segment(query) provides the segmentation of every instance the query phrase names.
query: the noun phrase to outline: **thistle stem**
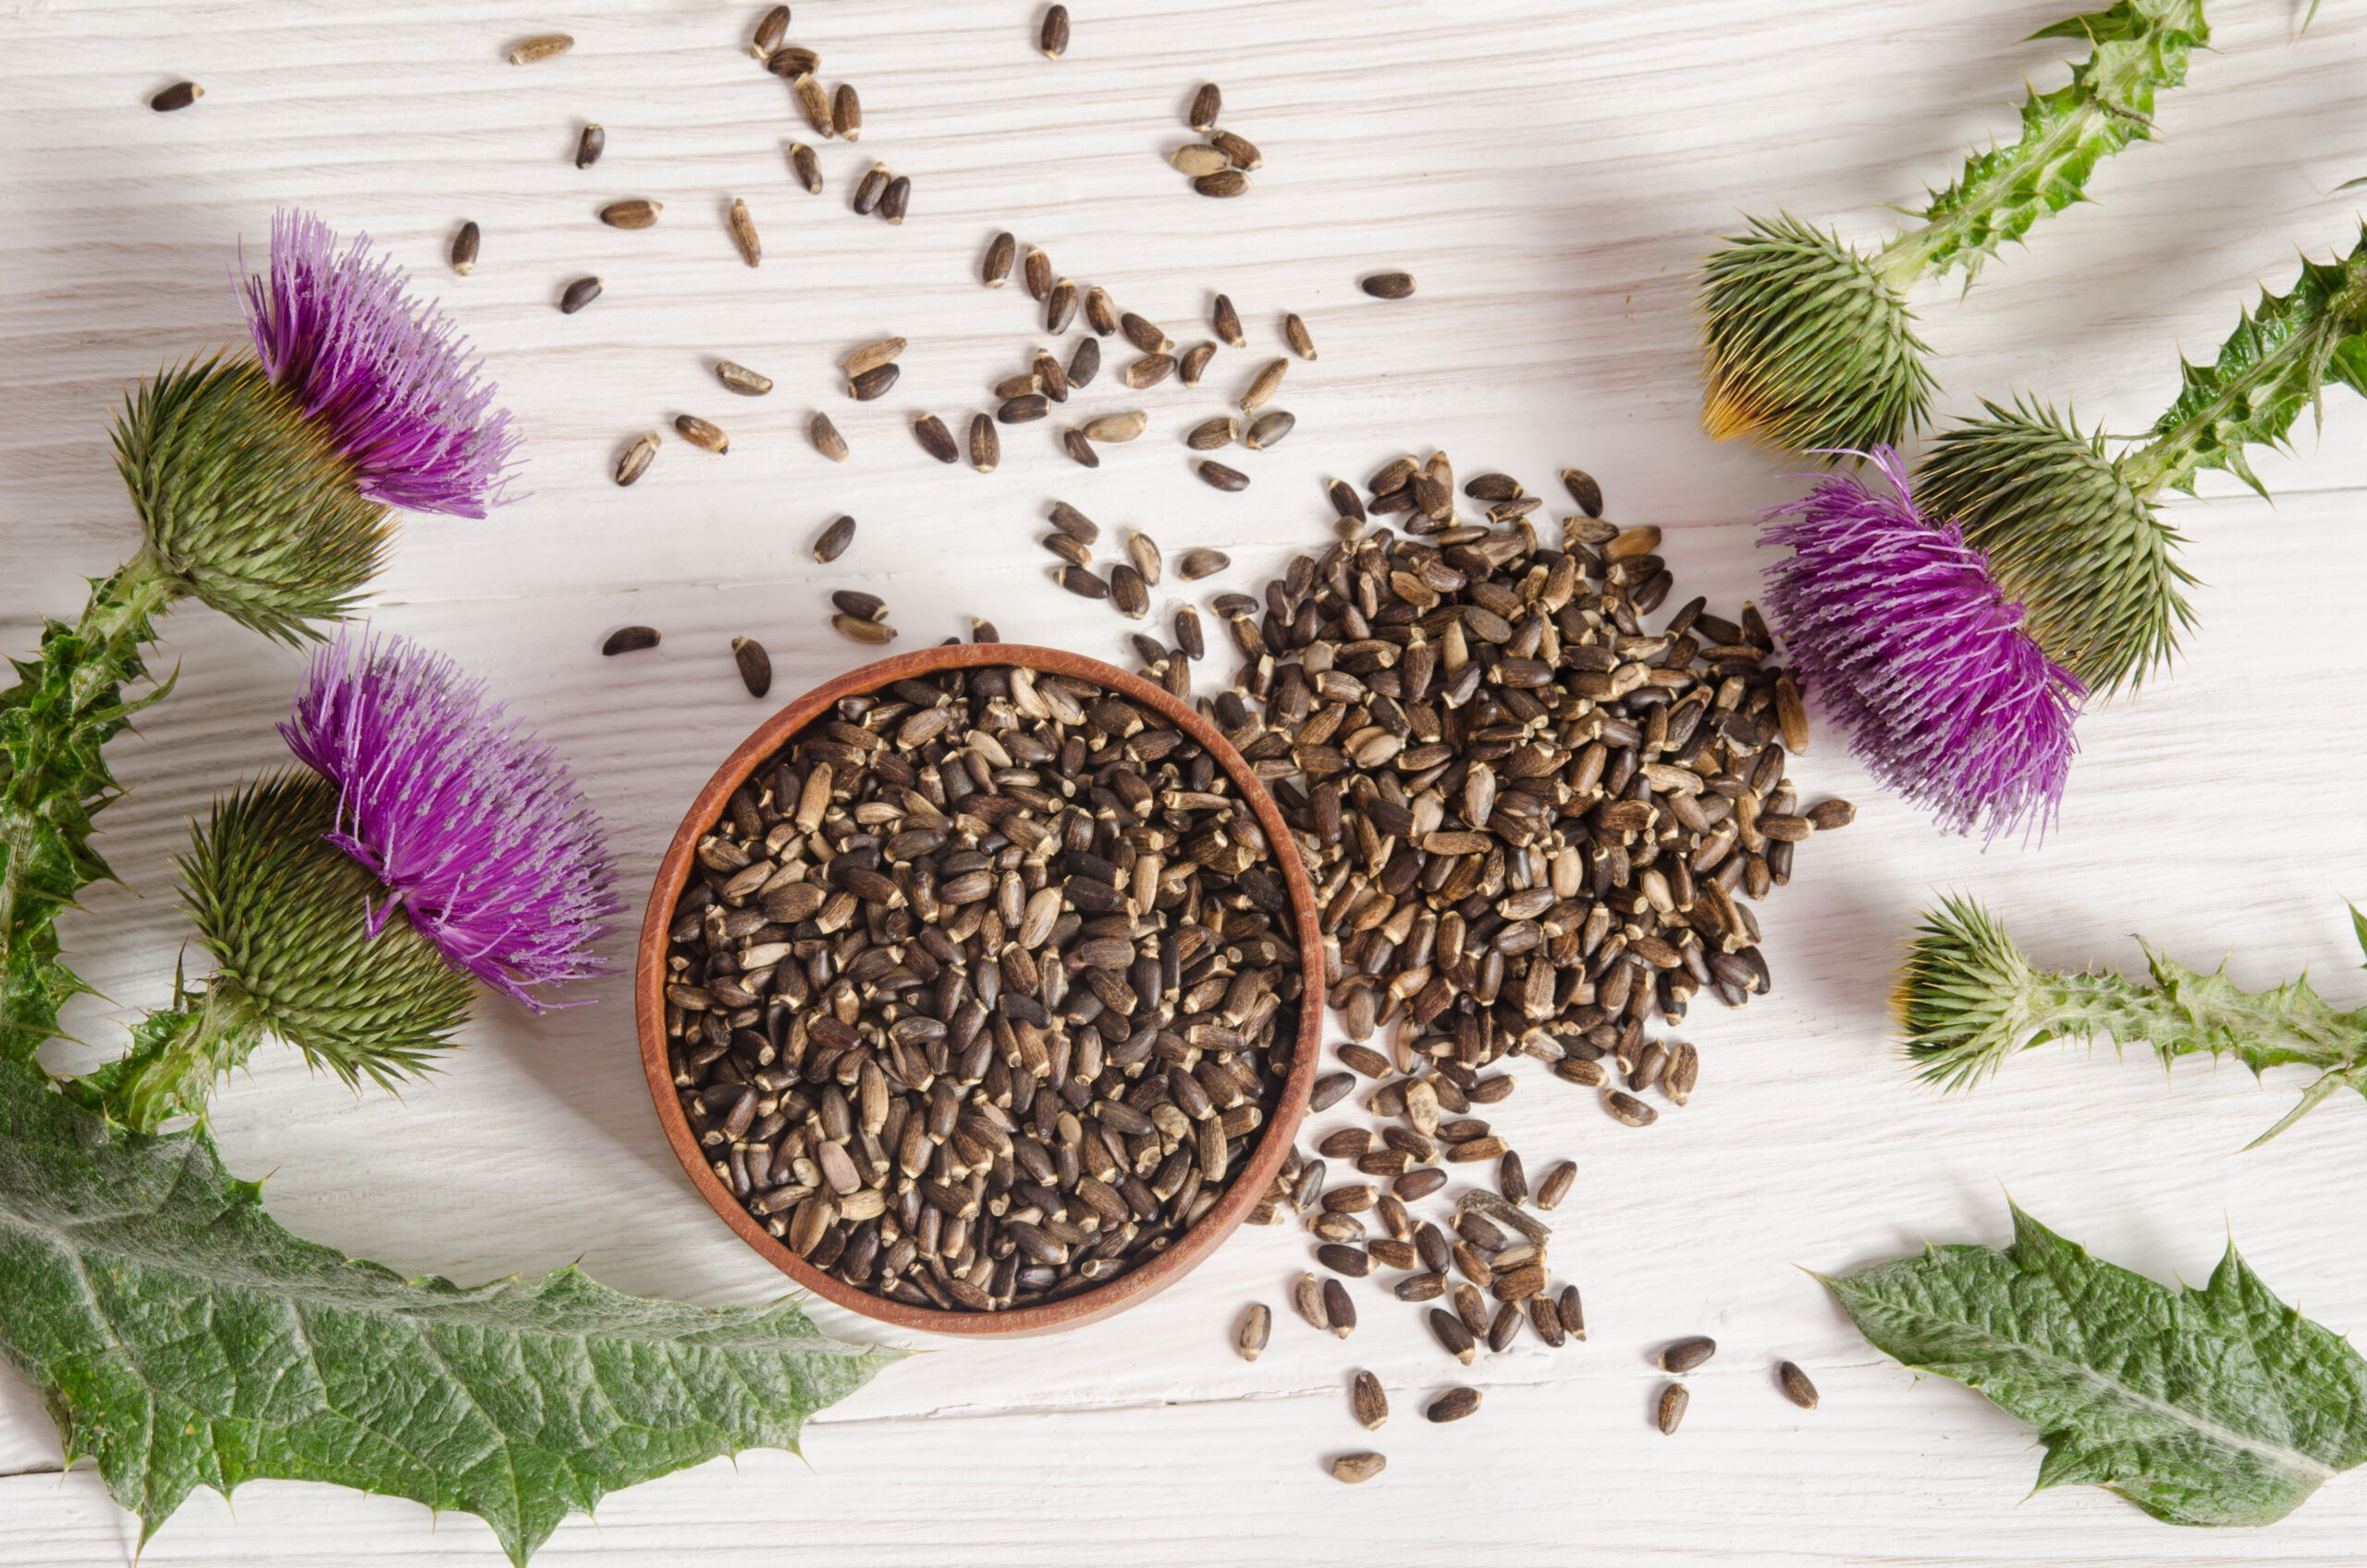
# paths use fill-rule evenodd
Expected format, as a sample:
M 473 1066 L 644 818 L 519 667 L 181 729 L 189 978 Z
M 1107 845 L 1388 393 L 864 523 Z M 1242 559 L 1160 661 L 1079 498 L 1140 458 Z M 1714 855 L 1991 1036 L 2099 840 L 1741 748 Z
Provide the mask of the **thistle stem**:
M 181 990 L 171 1007 L 146 1015 L 133 1029 L 133 1048 L 123 1057 L 71 1082 L 67 1090 L 79 1101 L 138 1133 L 153 1133 L 166 1122 L 183 1115 L 202 1115 L 214 1086 L 223 1075 L 243 1064 L 263 1039 L 265 1026 L 256 1002 L 234 978 L 215 974 L 197 990 Z

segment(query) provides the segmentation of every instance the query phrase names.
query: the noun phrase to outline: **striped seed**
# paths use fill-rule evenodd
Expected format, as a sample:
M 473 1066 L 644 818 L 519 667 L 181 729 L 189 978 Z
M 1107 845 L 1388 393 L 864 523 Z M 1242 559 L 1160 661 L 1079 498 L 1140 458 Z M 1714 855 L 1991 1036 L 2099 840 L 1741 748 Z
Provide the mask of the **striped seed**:
M 824 188 L 824 180 L 817 156 L 808 145 L 801 141 L 792 141 L 789 149 L 789 157 L 792 171 L 803 187 L 811 194 L 820 194 Z
M 596 276 L 585 276 L 573 281 L 567 286 L 559 300 L 559 308 L 563 313 L 576 313 L 598 298 L 602 291 L 602 281 Z
M 811 419 L 808 429 L 809 438 L 819 452 L 833 462 L 845 462 L 849 455 L 848 446 L 826 413 L 816 411 Z
M 577 149 L 574 155 L 574 166 L 580 169 L 589 167 L 597 163 L 605 150 L 605 129 L 598 123 L 587 123 L 581 129 Z
M 1243 413 L 1253 412 L 1271 398 L 1280 386 L 1287 372 L 1289 361 L 1277 357 L 1268 363 L 1255 377 L 1239 400 L 1239 408 Z
M 990 242 L 981 266 L 981 279 L 988 288 L 1001 288 L 1007 282 L 1013 267 L 1016 252 L 1015 238 L 1007 230 L 997 234 Z
M 752 697 L 762 698 L 767 694 L 772 681 L 772 671 L 768 655 L 761 643 L 751 638 L 736 637 L 730 642 L 733 656 L 743 683 Z
M 1063 55 L 1069 44 L 1071 34 L 1070 14 L 1065 5 L 1054 4 L 1047 9 L 1039 28 L 1037 44 L 1039 51 L 1049 58 L 1057 60 Z
M 654 628 L 637 625 L 621 628 L 611 633 L 604 643 L 601 651 L 605 657 L 643 650 L 658 645 L 661 634 Z
M 656 225 L 662 212 L 662 203 L 649 199 L 634 198 L 611 202 L 602 208 L 599 214 L 602 221 L 611 227 L 630 230 L 644 229 Z
M 746 265 L 753 268 L 759 264 L 761 257 L 761 244 L 751 215 L 743 200 L 735 197 L 729 211 L 728 222 L 731 237 Z
M 1303 360 L 1314 361 L 1318 355 L 1310 335 L 1302 318 L 1294 312 L 1285 314 L 1283 325 L 1285 338 L 1292 349 Z
M 703 449 L 722 456 L 730 450 L 729 437 L 720 428 L 707 421 L 693 415 L 683 414 L 675 418 L 675 427 L 683 438 Z
M 852 84 L 841 82 L 835 90 L 832 104 L 832 122 L 839 138 L 853 143 L 861 139 L 862 113 L 858 92 Z
M 529 37 L 514 45 L 509 53 L 509 62 L 514 66 L 521 66 L 538 62 L 561 55 L 572 48 L 575 40 L 570 36 L 561 32 Z
M 967 443 L 969 460 L 975 471 L 983 473 L 994 472 L 1000 461 L 1000 442 L 994 420 L 984 412 L 975 414 L 970 425 Z
M 1245 336 L 1238 314 L 1228 296 L 1220 293 L 1216 296 L 1212 307 L 1212 325 L 1219 337 L 1233 348 L 1246 348 Z
M 1416 281 L 1410 274 L 1403 272 L 1385 272 L 1368 276 L 1360 281 L 1361 288 L 1370 296 L 1384 300 L 1401 300 L 1416 293 Z
M 826 563 L 837 559 L 852 542 L 856 529 L 855 520 L 850 515 L 842 515 L 834 520 L 816 539 L 814 548 L 814 556 L 817 562 Z
M 482 234 L 477 223 L 471 220 L 464 222 L 455 236 L 450 248 L 450 266 L 457 275 L 467 276 L 472 273 L 478 258 Z
M 1217 83 L 1203 83 L 1196 92 L 1187 116 L 1187 122 L 1193 130 L 1205 133 L 1217 127 L 1221 106 L 1221 92 Z
M 655 433 L 646 433 L 638 437 L 619 459 L 614 473 L 615 483 L 620 486 L 629 486 L 637 481 L 649 467 L 661 445 L 660 437 Z
M 1250 186 L 1248 177 L 1236 168 L 1228 168 L 1218 172 L 1199 177 L 1193 181 L 1194 190 L 1203 196 L 1220 199 L 1236 197 L 1246 192 Z
M 953 463 L 960 459 L 961 452 L 950 433 L 941 420 L 933 413 L 924 413 L 914 419 L 913 428 L 916 441 L 927 454 L 943 463 Z
M 726 388 L 739 395 L 752 397 L 767 395 L 775 386 L 770 378 L 730 360 L 719 360 L 714 367 L 718 379 Z

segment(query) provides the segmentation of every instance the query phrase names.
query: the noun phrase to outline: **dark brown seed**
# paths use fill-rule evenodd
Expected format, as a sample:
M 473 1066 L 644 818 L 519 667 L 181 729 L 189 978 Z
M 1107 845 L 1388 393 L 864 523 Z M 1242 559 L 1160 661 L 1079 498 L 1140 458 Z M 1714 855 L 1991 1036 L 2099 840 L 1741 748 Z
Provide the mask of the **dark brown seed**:
M 1393 1292 L 1400 1300 L 1414 1303 L 1439 1299 L 1444 1293 L 1445 1280 L 1442 1275 L 1433 1272 L 1412 1273 L 1392 1286 Z
M 1336 1273 L 1362 1279 L 1371 1271 L 1370 1258 L 1360 1249 L 1337 1243 L 1325 1243 L 1315 1249 L 1318 1261 Z
M 1361 280 L 1360 288 L 1370 296 L 1385 300 L 1400 300 L 1409 297 L 1416 292 L 1416 281 L 1410 274 L 1403 272 L 1385 272 L 1368 276 Z
M 1008 399 L 999 407 L 996 417 L 999 423 L 1009 424 L 1028 423 L 1047 417 L 1049 410 L 1049 399 L 1040 393 L 1030 393 Z
M 1847 826 L 1854 821 L 1854 806 L 1845 800 L 1832 799 L 1818 803 L 1806 814 L 1807 819 L 1817 831 L 1831 831 Z
M 1678 1374 L 1691 1371 L 1712 1357 L 1717 1350 L 1714 1340 L 1705 1336 L 1690 1336 L 1670 1343 L 1661 1353 L 1659 1363 L 1662 1370 Z
M 835 590 L 831 595 L 832 604 L 840 612 L 858 619 L 877 621 L 885 620 L 887 614 L 886 602 L 877 595 L 858 590 Z
M 852 210 L 860 215 L 869 215 L 876 211 L 890 178 L 890 172 L 885 164 L 875 164 L 860 179 L 852 199 Z
M 1192 429 L 1186 435 L 1186 446 L 1195 450 L 1214 450 L 1232 444 L 1239 435 L 1238 421 L 1229 416 L 1219 416 L 1206 421 Z
M 1122 377 L 1129 389 L 1143 390 L 1159 384 L 1174 372 L 1177 362 L 1170 356 L 1163 354 L 1149 354 L 1137 359 L 1129 364 Z
M 1527 1185 L 1524 1168 L 1517 1152 L 1507 1150 L 1500 1159 L 1498 1170 L 1498 1190 L 1508 1202 L 1518 1205 L 1526 1201 L 1527 1196 Z
M 900 375 L 900 366 L 891 362 L 875 367 L 851 378 L 848 386 L 849 396 L 856 401 L 876 400 L 892 388 Z
M 574 314 L 598 298 L 602 290 L 601 280 L 595 276 L 587 276 L 574 280 L 564 290 L 559 302 L 559 307 L 563 313 Z
M 1006 283 L 1012 272 L 1016 255 L 1015 239 L 1009 231 L 998 232 L 990 242 L 981 266 L 982 281 L 989 288 L 1000 288 Z
M 1257 147 L 1245 139 L 1229 131 L 1212 129 L 1208 134 L 1209 141 L 1223 151 L 1238 171 L 1254 171 L 1262 165 L 1262 158 Z
M 1161 354 L 1169 352 L 1173 347 L 1172 342 L 1160 327 L 1139 314 L 1129 312 L 1120 317 L 1120 331 L 1127 339 L 1145 354 Z
M 1568 1338 L 1552 1298 L 1540 1293 L 1529 1298 L 1527 1305 L 1530 1325 L 1539 1337 L 1551 1348 L 1561 1349 Z
M 1000 461 L 1000 441 L 993 419 L 982 412 L 974 416 L 968 433 L 968 456 L 973 468 L 983 473 L 994 472 Z
M 1689 1403 L 1689 1395 L 1684 1385 L 1671 1383 L 1663 1389 L 1659 1398 L 1657 1409 L 1657 1425 L 1662 1435 L 1674 1435 L 1680 1426 Z
M 809 68 L 806 72 L 791 77 L 791 88 L 809 126 L 816 135 L 824 139 L 835 137 L 835 126 L 828 94 Z M 804 55 L 811 59 L 812 51 L 800 51 Z
M 1232 563 L 1224 553 L 1211 549 L 1195 548 L 1184 553 L 1177 561 L 1177 574 L 1184 581 L 1198 581 L 1227 570 Z
M 1048 519 L 1059 531 L 1082 544 L 1089 546 L 1098 541 L 1100 532 L 1097 524 L 1066 502 L 1053 502 Z
M 1351 1392 L 1352 1415 L 1367 1430 L 1377 1430 L 1386 1422 L 1389 1413 L 1386 1394 L 1378 1378 L 1368 1370 L 1359 1370 L 1353 1379 Z
M 1025 253 L 1023 264 L 1024 281 L 1030 297 L 1040 302 L 1048 298 L 1053 285 L 1053 275 L 1048 255 L 1038 248 L 1031 246 Z
M 824 190 L 824 179 L 817 157 L 810 147 L 802 141 L 791 143 L 789 156 L 792 171 L 803 187 L 811 194 L 818 194 Z
M 1327 1280 L 1321 1284 L 1327 1319 L 1331 1331 L 1337 1338 L 1346 1339 L 1357 1326 L 1356 1309 L 1344 1286 L 1337 1280 Z
M 1237 312 L 1228 296 L 1219 293 L 1215 299 L 1212 310 L 1212 325 L 1219 337 L 1231 346 L 1241 349 L 1246 346 L 1245 336 Z
M 1294 427 L 1294 416 L 1285 410 L 1275 410 L 1260 414 L 1250 425 L 1243 438 L 1244 444 L 1253 450 L 1263 450 L 1280 443 Z
M 1216 351 L 1216 345 L 1204 341 L 1186 350 L 1178 360 L 1178 378 L 1185 386 L 1196 386 Z
M 801 46 L 778 44 L 767 51 L 766 64 L 767 71 L 785 80 L 791 80 L 810 75 L 818 67 L 818 55 L 814 50 Z
M 832 124 L 839 137 L 851 142 L 859 141 L 862 127 L 862 113 L 858 92 L 852 84 L 841 82 L 835 90 L 832 105 Z
M 856 521 L 850 515 L 841 515 L 833 521 L 816 539 L 813 553 L 817 562 L 828 563 L 844 553 L 855 535 Z
M 1353 486 L 1343 481 L 1334 480 L 1328 483 L 1327 493 L 1334 506 L 1337 515 L 1344 521 L 1361 523 L 1367 520 L 1367 509 Z
M 1600 519 L 1603 508 L 1603 499 L 1600 485 L 1591 476 L 1581 470 L 1572 468 L 1562 471 L 1562 479 L 1574 501 L 1589 519 Z
M 972 624 L 972 640 L 974 643 L 993 643 L 1001 642 L 1000 634 L 993 622 L 981 619 L 974 619 Z
M 1687 1104 L 1698 1081 L 1699 1055 L 1697 1047 L 1686 1042 L 1679 1042 L 1670 1047 L 1667 1060 L 1660 1074 L 1660 1089 L 1674 1104 Z
M 1302 318 L 1294 312 L 1285 314 L 1283 325 L 1285 337 L 1292 349 L 1303 360 L 1313 361 L 1318 357 L 1308 331 Z
M 1445 1349 L 1465 1366 L 1470 1366 L 1476 1354 L 1477 1341 L 1471 1331 L 1455 1313 L 1440 1308 L 1433 1308 L 1429 1311 L 1428 1320 L 1435 1337 Z
M 809 423 L 808 436 L 818 451 L 834 462 L 844 462 L 849 455 L 849 449 L 843 438 L 827 414 L 817 411 Z
M 913 428 L 916 441 L 927 454 L 943 463 L 952 463 L 960 460 L 961 451 L 947 427 L 939 418 L 932 413 L 926 413 L 914 418 Z
M 1142 619 L 1149 608 L 1147 590 L 1140 574 L 1131 564 L 1120 563 L 1111 569 L 1109 580 L 1112 606 L 1131 619 Z
M 1199 177 L 1193 180 L 1194 189 L 1203 196 L 1220 199 L 1236 197 L 1246 192 L 1251 186 L 1247 176 L 1235 167 Z
M 1193 606 L 1187 604 L 1178 607 L 1174 614 L 1173 629 L 1178 644 L 1185 656 L 1196 661 L 1205 657 L 1206 649 L 1201 622 L 1197 611 Z
M 1053 402 L 1066 402 L 1071 390 L 1065 373 L 1055 356 L 1047 349 L 1037 351 L 1033 363 L 1032 378 Z
M 1204 482 L 1222 491 L 1237 492 L 1246 488 L 1249 483 L 1248 477 L 1238 471 L 1211 459 L 1204 459 L 1196 466 Z
M 1092 337 L 1085 337 L 1079 341 L 1065 372 L 1066 378 L 1072 389 L 1081 389 L 1092 382 L 1099 371 L 1101 356 L 1098 341 Z
M 1436 1192 L 1444 1185 L 1447 1178 L 1444 1171 L 1434 1167 L 1412 1170 L 1396 1179 L 1392 1186 L 1395 1194 L 1405 1201 L 1414 1201 Z
M 1818 1390 L 1806 1373 L 1793 1362 L 1786 1360 L 1778 1364 L 1777 1374 L 1779 1384 L 1786 1398 L 1801 1409 L 1815 1409 L 1819 1403 Z
M 1072 459 L 1087 468 L 1098 468 L 1100 460 L 1090 442 L 1080 429 L 1072 428 L 1063 432 L 1062 438 L 1063 449 Z
M 913 185 L 909 177 L 899 176 L 890 180 L 881 196 L 878 210 L 880 215 L 891 226 L 900 226 L 907 214 Z
M 1481 1403 L 1480 1391 L 1468 1387 L 1458 1387 L 1448 1390 L 1431 1403 L 1425 1410 L 1426 1417 L 1434 1424 L 1441 1424 L 1465 1418 L 1477 1412 Z
M 1064 589 L 1082 597 L 1098 600 L 1109 599 L 1110 591 L 1106 582 L 1085 567 L 1072 564 L 1062 566 L 1056 573 L 1056 579 Z
M 151 98 L 152 110 L 162 113 L 175 111 L 188 107 L 203 95 L 203 89 L 194 82 L 183 81 L 172 84 Z M 518 63 L 513 53 L 513 63 Z
M 752 697 L 762 698 L 767 694 L 772 681 L 772 671 L 767 653 L 760 643 L 751 638 L 736 637 L 731 642 L 732 652 L 742 680 Z
M 661 634 L 654 628 L 636 625 L 620 628 L 610 634 L 602 645 L 601 653 L 607 656 L 639 651 L 658 645 Z
M 615 483 L 620 486 L 628 486 L 636 482 L 649 467 L 661 446 L 660 437 L 655 433 L 647 433 L 637 438 L 619 459 L 614 473 Z
M 472 273 L 478 259 L 481 233 L 478 224 L 472 220 L 464 222 L 455 236 L 450 248 L 450 266 L 457 275 L 467 276 Z
M 1236 1335 L 1236 1349 L 1243 1360 L 1253 1362 L 1258 1358 L 1269 1341 L 1271 1324 L 1271 1310 L 1263 1304 L 1253 1304 L 1243 1319 Z
M 719 360 L 714 367 L 718 379 L 726 388 L 739 395 L 754 397 L 769 394 L 774 385 L 770 378 L 729 360 Z
M 1539 1185 L 1534 1199 L 1535 1207 L 1549 1211 L 1557 1208 L 1575 1181 L 1576 1170 L 1574 1162 L 1564 1160 L 1556 1165 L 1547 1175 Z
M 1355 1080 L 1351 1073 L 1340 1072 L 1318 1077 L 1311 1092 L 1309 1099 L 1309 1110 L 1318 1112 L 1329 1109 L 1349 1094 L 1354 1088 Z
M 785 5 L 774 5 L 760 19 L 753 37 L 754 47 L 760 55 L 768 55 L 779 46 L 791 19 L 790 7 Z
M 1335 1479 L 1346 1484 L 1360 1484 L 1381 1473 L 1386 1467 L 1386 1457 L 1376 1452 L 1362 1452 L 1339 1456 L 1331 1462 L 1331 1472 Z
M 581 129 L 578 144 L 574 156 L 574 167 L 587 168 L 597 163 L 605 149 L 605 130 L 598 123 L 586 123 Z
M 1049 7 L 1043 18 L 1038 35 L 1038 49 L 1049 58 L 1058 59 L 1064 54 L 1070 41 L 1071 25 L 1068 9 L 1064 5 L 1055 4 Z
M 1196 92 L 1187 116 L 1187 122 L 1193 130 L 1206 133 L 1217 126 L 1221 106 L 1221 92 L 1217 83 L 1203 83 Z
M 509 51 L 508 58 L 512 65 L 531 64 L 560 55 L 571 49 L 574 42 L 571 36 L 561 32 L 531 37 L 519 43 Z
M 1070 279 L 1063 277 L 1057 280 L 1046 300 L 1046 330 L 1055 336 L 1064 334 L 1073 321 L 1081 302 L 1081 294 L 1077 286 Z
M 674 423 L 679 434 L 693 444 L 714 454 L 724 455 L 730 448 L 729 437 L 720 428 L 709 422 L 693 415 L 684 414 L 677 417 Z
M 1571 1339 L 1583 1341 L 1587 1337 L 1587 1333 L 1580 1293 L 1576 1285 L 1564 1287 L 1556 1301 L 1557 1315 L 1565 1331 Z
M 1615 1119 L 1631 1127 L 1644 1126 L 1657 1121 L 1657 1110 L 1623 1091 L 1613 1090 L 1605 1095 L 1604 1107 Z
M 602 208 L 599 214 L 602 221 L 611 227 L 630 230 L 644 229 L 653 227 L 662 214 L 663 203 L 647 199 L 632 198 L 611 202 Z

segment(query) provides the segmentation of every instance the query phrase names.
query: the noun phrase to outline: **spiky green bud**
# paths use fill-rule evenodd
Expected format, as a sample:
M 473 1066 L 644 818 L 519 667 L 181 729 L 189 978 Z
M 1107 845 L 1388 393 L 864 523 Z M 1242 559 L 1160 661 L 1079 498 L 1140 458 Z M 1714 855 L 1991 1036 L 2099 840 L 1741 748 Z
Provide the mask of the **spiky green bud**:
M 2013 1054 L 2054 1039 L 2110 1040 L 2117 1047 L 2147 1043 L 2166 1066 L 2184 1054 L 2229 1055 L 2259 1074 L 2275 1066 L 2309 1065 L 2323 1070 L 2294 1109 L 2253 1144 L 2272 1138 L 2343 1087 L 2367 1094 L 2367 1008 L 2337 1013 L 2300 979 L 2260 993 L 2243 993 L 2220 972 L 2199 974 L 2148 947 L 2151 985 L 2107 973 L 2042 972 L 2030 962 L 1993 915 L 1969 898 L 1950 897 L 1922 920 L 1902 969 L 1894 1000 L 1909 1060 L 1920 1064 L 1919 1077 L 1948 1089 L 1968 1089 L 1993 1072 Z M 2367 948 L 2367 923 L 2353 913 L 2363 948 Z
M 1860 451 L 1896 442 L 1910 425 L 1921 423 L 1933 385 L 1909 312 L 1895 283 L 1877 264 L 1846 246 L 1837 236 L 1784 215 L 1774 220 L 1751 219 L 1748 234 L 1731 238 L 1705 266 L 1700 300 L 1707 377 L 1703 422 L 1714 440 L 1745 436 L 1784 449 Z
M 142 1023 L 132 1053 L 82 1080 L 82 1094 L 125 1123 L 146 1131 L 175 1116 L 197 1113 L 219 1075 L 242 1061 L 266 1034 L 280 1037 L 351 1085 L 365 1078 L 383 1085 L 423 1072 L 467 1018 L 474 991 L 469 977 L 451 969 L 398 910 L 374 937 L 366 930 L 370 902 L 386 895 L 374 877 L 323 838 L 336 825 L 337 791 L 313 776 L 291 774 L 264 779 L 224 796 L 178 862 L 191 918 L 219 966 L 198 991 L 181 990 L 174 1006 Z
M 216 359 L 167 369 L 129 394 L 114 432 L 118 466 L 140 514 L 149 548 L 178 586 L 256 631 L 291 643 L 315 634 L 305 622 L 338 619 L 348 612 L 382 561 L 390 529 L 386 508 L 363 498 L 325 425 L 306 418 L 253 361 Z
M 1942 435 L 1926 452 L 1915 479 L 1918 502 L 1933 518 L 1956 521 L 1968 542 L 1988 554 L 1993 575 L 2005 597 L 2027 606 L 2026 629 L 2050 655 L 2098 694 L 2133 684 L 2175 654 L 2181 631 L 2194 624 L 2184 590 L 2195 581 L 2175 559 L 2181 538 L 2160 520 L 2150 501 L 2105 454 L 2101 436 L 2081 436 L 2072 423 L 2045 405 L 2017 401 L 2012 408 L 1985 402 L 1988 418 L 1966 422 Z

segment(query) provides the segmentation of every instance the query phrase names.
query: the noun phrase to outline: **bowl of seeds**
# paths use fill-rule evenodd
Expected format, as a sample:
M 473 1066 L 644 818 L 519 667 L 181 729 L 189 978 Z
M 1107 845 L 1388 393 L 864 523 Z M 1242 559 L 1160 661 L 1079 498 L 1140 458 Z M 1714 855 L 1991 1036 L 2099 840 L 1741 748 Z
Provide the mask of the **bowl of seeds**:
M 1324 971 L 1317 901 L 1273 799 L 1219 729 L 1191 707 L 1140 677 L 1059 650 L 988 643 L 936 646 L 874 663 L 808 692 L 759 726 L 698 792 L 660 865 L 643 927 L 634 986 L 640 1047 L 658 1117 L 692 1182 L 741 1239 L 806 1289 L 870 1317 L 939 1333 L 1007 1335 L 1051 1331 L 1107 1317 L 1168 1286 L 1208 1255 L 1274 1187 L 1316 1076 Z

